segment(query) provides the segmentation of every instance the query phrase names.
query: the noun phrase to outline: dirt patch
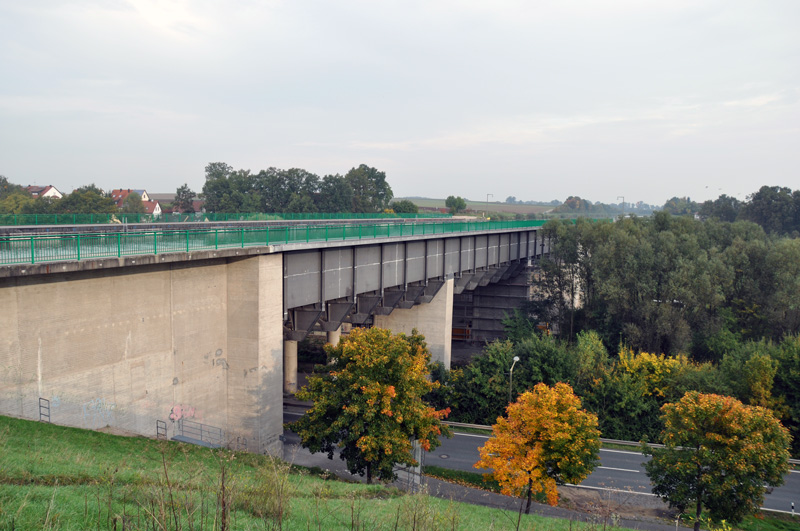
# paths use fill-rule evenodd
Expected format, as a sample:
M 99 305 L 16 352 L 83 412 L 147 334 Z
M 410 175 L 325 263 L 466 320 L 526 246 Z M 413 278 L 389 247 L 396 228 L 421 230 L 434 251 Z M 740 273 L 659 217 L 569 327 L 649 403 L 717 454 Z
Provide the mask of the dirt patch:
M 96 430 L 96 431 L 104 433 L 118 436 L 131 437 L 145 437 L 141 435 L 121 428 L 111 426 L 107 426 L 102 428 Z
M 658 521 L 664 523 L 669 521 L 674 522 L 678 512 L 671 509 L 659 498 L 647 493 L 620 491 L 599 490 L 577 487 L 563 486 L 559 487 L 560 499 L 559 505 L 566 508 L 596 515 L 600 518 L 612 521 L 616 519 L 643 520 Z

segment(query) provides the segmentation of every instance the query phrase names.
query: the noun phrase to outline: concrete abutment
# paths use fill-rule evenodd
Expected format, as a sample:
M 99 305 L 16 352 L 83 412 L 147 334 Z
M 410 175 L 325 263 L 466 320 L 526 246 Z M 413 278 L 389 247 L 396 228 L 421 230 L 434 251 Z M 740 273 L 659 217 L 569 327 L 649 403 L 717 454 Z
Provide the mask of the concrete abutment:
M 167 422 L 169 436 L 176 435 L 181 421 L 202 423 L 224 429 L 226 438 L 246 441 L 250 451 L 278 451 L 282 432 L 282 311 L 274 290 L 282 291 L 282 263 L 280 254 L 236 259 L 215 259 L 193 262 L 6 278 L 0 280 L 0 399 L 1 413 L 26 418 L 39 419 L 38 398 L 49 399 L 53 423 L 95 429 L 110 426 L 145 436 L 155 436 L 157 419 Z

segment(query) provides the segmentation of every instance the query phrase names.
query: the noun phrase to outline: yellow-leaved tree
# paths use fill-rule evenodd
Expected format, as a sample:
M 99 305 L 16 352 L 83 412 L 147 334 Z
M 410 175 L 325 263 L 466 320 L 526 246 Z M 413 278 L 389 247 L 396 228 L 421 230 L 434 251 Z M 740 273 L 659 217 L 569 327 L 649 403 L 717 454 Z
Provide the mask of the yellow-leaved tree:
M 298 434 L 304 447 L 313 453 L 326 452 L 331 460 L 337 451 L 352 474 L 366 475 L 368 484 L 376 476 L 382 480 L 395 479 L 395 464 L 418 465 L 412 454 L 412 438 L 426 451 L 439 447 L 439 435 L 450 435 L 450 430 L 440 422 L 449 413 L 449 409 L 436 410 L 423 400 L 423 396 L 439 384 L 428 380 L 430 355 L 422 336 L 414 330 L 411 336 L 393 334 L 388 330 L 377 328 L 364 329 L 356 328 L 336 346 L 325 346 L 330 364 L 315 367 L 315 372 L 296 396 L 300 399 L 313 401 L 313 405 L 301 419 L 287 426 Z
M 652 483 L 654 493 L 682 512 L 693 509 L 695 513 L 694 531 L 699 531 L 703 509 L 707 510 L 713 521 L 727 520 L 736 524 L 749 514 L 756 513 L 763 501 L 765 485 L 776 486 L 781 485 L 788 470 L 790 435 L 768 409 L 756 406 L 746 406 L 734 398 L 691 391 L 685 394 L 679 402 L 663 405 L 661 418 L 665 425 L 662 434 L 664 448 L 656 448 L 643 444 L 643 452 L 653 457 L 645 464 L 646 472 Z
M 499 483 L 504 494 L 523 497 L 527 496 L 526 514 L 530 509 L 532 494 L 544 492 L 550 505 L 556 505 L 558 501 L 557 485 L 565 483 L 580 483 L 592 472 L 598 461 L 600 443 L 597 416 L 581 409 L 581 402 L 567 383 L 558 383 L 551 387 L 540 382 L 531 390 L 520 395 L 517 401 L 507 406 L 507 418 L 499 417 L 493 428 L 493 436 L 479 449 L 481 458 L 474 466 L 494 470 L 488 475 Z

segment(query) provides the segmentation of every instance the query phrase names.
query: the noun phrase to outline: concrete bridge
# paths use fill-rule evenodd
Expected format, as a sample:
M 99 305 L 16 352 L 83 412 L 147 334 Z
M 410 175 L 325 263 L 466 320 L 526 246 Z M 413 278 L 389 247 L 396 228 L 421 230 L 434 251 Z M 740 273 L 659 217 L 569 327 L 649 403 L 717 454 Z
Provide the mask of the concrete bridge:
M 172 437 L 190 422 L 223 429 L 226 438 L 251 451 L 274 452 L 281 448 L 283 393 L 297 390 L 297 343 L 314 330 L 326 331 L 330 341 L 337 341 L 342 326 L 373 324 L 400 333 L 416 328 L 425 336 L 434 359 L 449 367 L 454 295 L 512 277 L 548 248 L 537 231 L 540 222 L 471 223 L 348 225 L 193 230 L 0 238 L 0 329 L 0 413 L 35 419 L 48 416 L 55 423 L 95 429 L 107 426 L 147 436 L 155 436 L 157 423 Z

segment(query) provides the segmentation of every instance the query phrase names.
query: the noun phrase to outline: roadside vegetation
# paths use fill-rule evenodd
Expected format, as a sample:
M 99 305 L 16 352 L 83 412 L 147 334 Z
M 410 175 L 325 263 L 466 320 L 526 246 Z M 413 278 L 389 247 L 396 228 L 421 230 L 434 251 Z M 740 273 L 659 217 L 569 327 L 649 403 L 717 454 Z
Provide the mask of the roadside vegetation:
M 130 438 L 0 416 L 0 529 L 207 530 L 272 529 L 302 530 L 315 529 L 463 529 L 470 530 L 531 529 L 560 531 L 597 528 L 589 524 L 526 515 L 430 497 L 424 493 L 411 494 L 383 485 L 367 485 L 336 480 L 323 470 L 308 470 L 267 456 L 218 450 L 138 437 Z

